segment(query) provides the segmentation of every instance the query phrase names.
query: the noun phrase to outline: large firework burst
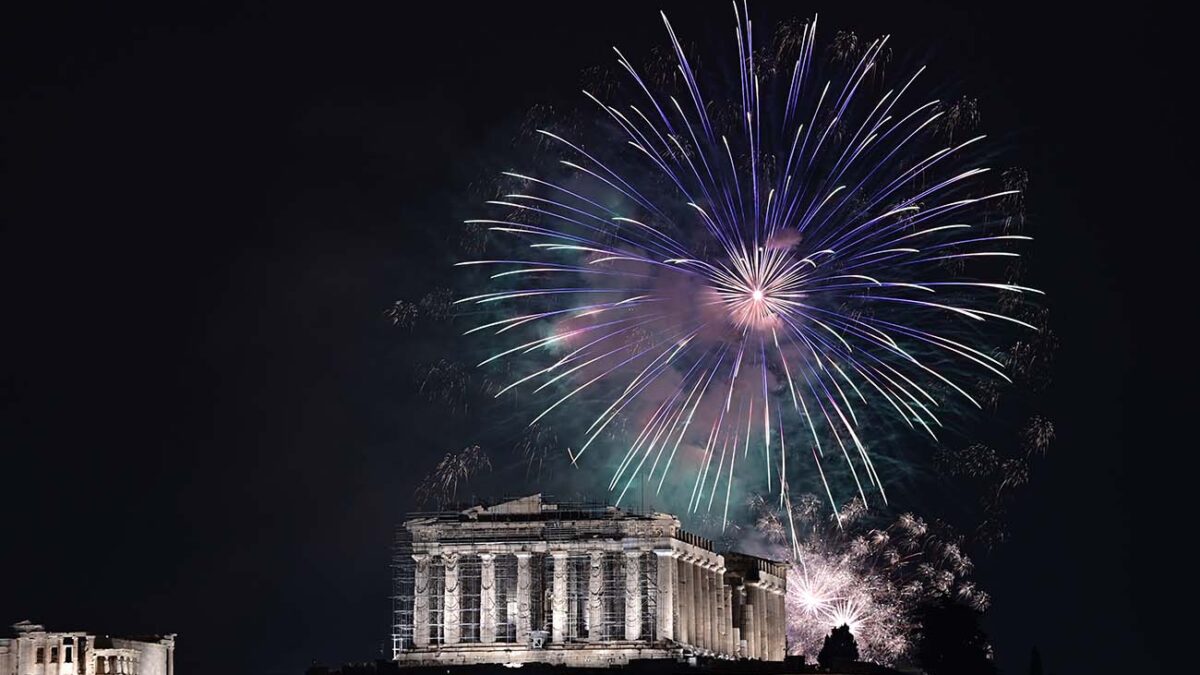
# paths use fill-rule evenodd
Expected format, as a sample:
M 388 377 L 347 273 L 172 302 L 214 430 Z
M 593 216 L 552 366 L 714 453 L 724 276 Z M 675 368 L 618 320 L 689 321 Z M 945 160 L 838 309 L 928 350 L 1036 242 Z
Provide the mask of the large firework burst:
M 664 77 L 643 76 L 618 49 L 618 64 L 630 78 L 613 105 L 586 91 L 599 116 L 592 125 L 536 131 L 552 161 L 535 172 L 510 171 L 490 217 L 469 220 L 469 227 L 486 229 L 499 255 L 458 263 L 486 277 L 491 289 L 456 301 L 474 309 L 479 323 L 467 332 L 492 334 L 497 342 L 480 367 L 504 366 L 514 374 L 495 394 L 524 390 L 546 398 L 532 425 L 575 402 L 587 401 L 585 427 L 570 453 L 573 462 L 615 427 L 633 421 L 609 487 L 621 496 L 640 477 L 661 489 L 673 466 L 691 468 L 690 511 L 722 497 L 726 514 L 735 476 L 751 465 L 785 493 L 790 452 L 808 458 L 832 506 L 828 459 L 851 481 L 864 504 L 869 490 L 887 498 L 863 429 L 887 416 L 936 439 L 948 401 L 980 405 L 964 382 L 981 374 L 1003 381 L 1005 364 L 991 353 L 1004 325 L 1034 326 L 1004 312 L 1008 297 L 1037 292 L 1007 279 L 1003 267 L 1023 235 L 1008 233 L 996 208 L 1017 191 L 994 185 L 980 159 L 984 136 L 962 137 L 960 124 L 946 124 L 965 109 L 918 96 L 920 68 L 894 81 L 880 72 L 889 53 L 887 36 L 862 45 L 835 41 L 830 59 L 818 55 L 815 19 L 759 50 L 746 9 L 735 4 L 735 45 L 725 62 L 737 72 L 732 86 L 696 68 L 664 15 L 675 65 Z

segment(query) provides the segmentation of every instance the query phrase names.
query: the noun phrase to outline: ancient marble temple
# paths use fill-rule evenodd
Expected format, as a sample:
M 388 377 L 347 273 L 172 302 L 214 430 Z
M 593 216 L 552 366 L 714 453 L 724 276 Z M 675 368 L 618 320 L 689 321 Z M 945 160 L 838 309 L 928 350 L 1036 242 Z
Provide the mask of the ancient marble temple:
M 399 530 L 395 557 L 393 655 L 402 664 L 546 663 L 573 666 L 617 665 L 644 658 L 681 658 L 695 654 L 734 659 L 783 660 L 785 651 L 785 568 L 779 563 L 743 554 L 714 552 L 712 542 L 681 530 L 679 519 L 664 513 L 639 514 L 600 504 L 552 503 L 535 495 L 516 500 L 459 511 L 412 516 Z

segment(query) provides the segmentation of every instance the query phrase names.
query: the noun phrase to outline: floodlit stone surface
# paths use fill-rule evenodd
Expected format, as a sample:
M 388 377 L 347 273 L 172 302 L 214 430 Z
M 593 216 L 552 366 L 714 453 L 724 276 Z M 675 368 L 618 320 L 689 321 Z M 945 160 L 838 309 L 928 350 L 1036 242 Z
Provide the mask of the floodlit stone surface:
M 637 513 L 594 503 L 555 503 L 533 495 L 491 506 L 480 505 L 461 511 L 412 515 L 399 532 L 395 562 L 393 658 L 402 665 L 499 664 L 545 663 L 570 666 L 623 665 L 634 659 L 681 658 L 691 655 L 781 661 L 784 657 L 784 599 L 787 575 L 783 564 L 743 554 L 715 552 L 710 541 L 683 531 L 676 516 L 660 513 Z
M 97 635 L 80 631 L 48 631 L 44 626 L 25 621 L 13 625 L 13 637 L 0 639 L 0 675 L 174 675 L 175 634 L 135 638 L 119 638 Z

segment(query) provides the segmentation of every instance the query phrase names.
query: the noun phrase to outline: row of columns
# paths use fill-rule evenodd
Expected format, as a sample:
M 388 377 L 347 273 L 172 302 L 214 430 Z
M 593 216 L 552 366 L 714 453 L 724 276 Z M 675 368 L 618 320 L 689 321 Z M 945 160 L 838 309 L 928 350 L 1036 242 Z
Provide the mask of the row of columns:
M 96 658 L 97 666 L 97 673 L 104 675 L 136 675 L 137 671 L 137 662 L 133 657 L 125 656 L 100 656 Z
M 783 660 L 785 655 L 785 600 L 783 587 L 768 581 L 749 582 L 735 590 L 724 582 L 725 569 L 710 557 L 671 549 L 653 551 L 657 558 L 657 606 L 656 629 L 659 638 L 672 640 L 708 651 L 752 659 Z M 569 552 L 552 550 L 551 607 L 551 638 L 556 643 L 566 639 L 568 616 Z M 629 550 L 625 552 L 625 640 L 641 639 L 642 618 L 641 565 L 642 550 Z M 444 569 L 443 614 L 443 644 L 457 644 L 461 638 L 458 618 L 460 610 L 458 552 L 441 553 Z M 431 642 L 429 595 L 430 555 L 416 554 L 413 622 L 415 647 L 427 647 Z M 532 627 L 532 552 L 514 552 L 517 562 L 517 597 L 516 644 L 527 644 Z M 496 553 L 481 553 L 481 603 L 480 642 L 494 643 L 497 635 L 497 612 L 494 562 Z M 603 624 L 604 551 L 592 551 L 589 558 L 587 612 L 588 625 L 595 627 Z
M 642 550 L 629 550 L 624 552 L 626 558 L 624 586 L 625 599 L 624 636 L 627 641 L 641 639 L 642 613 L 642 599 L 640 575 Z M 551 638 L 555 643 L 566 639 L 568 613 L 569 551 L 552 551 Z M 414 574 L 413 637 L 415 647 L 426 647 L 431 643 L 429 594 L 430 554 L 414 554 L 415 567 Z M 459 621 L 449 619 L 460 616 L 459 569 L 459 552 L 441 553 L 445 578 L 443 590 L 443 644 L 458 644 L 461 638 Z M 495 643 L 497 634 L 497 611 L 495 577 L 495 553 L 485 552 L 479 554 L 481 562 L 481 601 L 480 642 Z M 530 564 L 532 552 L 514 552 L 517 562 L 517 604 L 516 643 L 527 643 L 532 627 L 531 607 L 532 579 Z M 603 551 L 593 551 L 590 558 L 588 585 L 588 619 L 590 627 L 603 624 Z
M 728 610 L 728 591 L 724 583 L 725 568 L 710 557 L 670 549 L 654 551 L 658 558 L 658 636 L 713 652 L 732 654 L 733 629 Z
M 769 582 L 758 581 L 747 583 L 739 589 L 739 624 L 737 654 L 746 658 L 779 661 L 784 660 L 786 653 L 786 637 L 785 628 L 786 616 L 785 593 L 782 587 Z

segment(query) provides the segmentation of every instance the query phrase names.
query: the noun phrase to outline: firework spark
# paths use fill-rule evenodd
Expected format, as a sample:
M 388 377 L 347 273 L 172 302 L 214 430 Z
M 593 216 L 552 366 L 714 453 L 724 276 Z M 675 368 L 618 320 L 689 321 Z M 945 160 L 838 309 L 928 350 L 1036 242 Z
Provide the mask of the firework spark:
M 511 365 L 514 375 L 495 395 L 521 389 L 548 397 L 534 425 L 566 404 L 585 401 L 594 405 L 571 459 L 573 463 L 610 429 L 632 419 L 632 434 L 609 484 L 618 501 L 638 478 L 662 487 L 672 469 L 686 462 L 694 471 L 688 510 L 728 509 L 734 478 L 751 467 L 786 492 L 788 429 L 803 429 L 802 443 L 789 443 L 801 460 L 810 457 L 830 504 L 836 506 L 825 463 L 835 460 L 865 504 L 871 491 L 886 500 L 885 486 L 868 451 L 867 420 L 887 416 L 936 439 L 942 409 L 951 398 L 982 407 L 957 376 L 957 368 L 1006 382 L 1005 363 L 989 352 L 1001 326 L 1037 327 L 1001 310 L 1001 296 L 1040 293 L 1006 279 L 1002 265 L 1020 255 L 1012 248 L 1030 237 L 1007 233 L 991 206 L 1014 197 L 976 158 L 985 136 L 972 134 L 979 115 L 970 98 L 950 105 L 916 97 L 922 68 L 895 81 L 880 72 L 891 55 L 887 37 L 861 42 L 840 33 L 829 59 L 817 57 L 815 19 L 768 50 L 756 50 L 753 27 L 744 7 L 736 4 L 736 81 L 732 87 L 702 78 L 664 14 L 674 64 L 661 83 L 642 75 L 618 49 L 617 61 L 634 93 L 612 105 L 585 91 L 600 114 L 594 137 L 538 128 L 536 135 L 555 161 L 537 173 L 506 172 L 511 188 L 492 201 L 496 214 L 468 221 L 469 228 L 484 228 L 514 252 L 458 263 L 486 278 L 491 290 L 456 300 L 480 320 L 467 334 L 488 333 L 499 341 L 479 366 Z

